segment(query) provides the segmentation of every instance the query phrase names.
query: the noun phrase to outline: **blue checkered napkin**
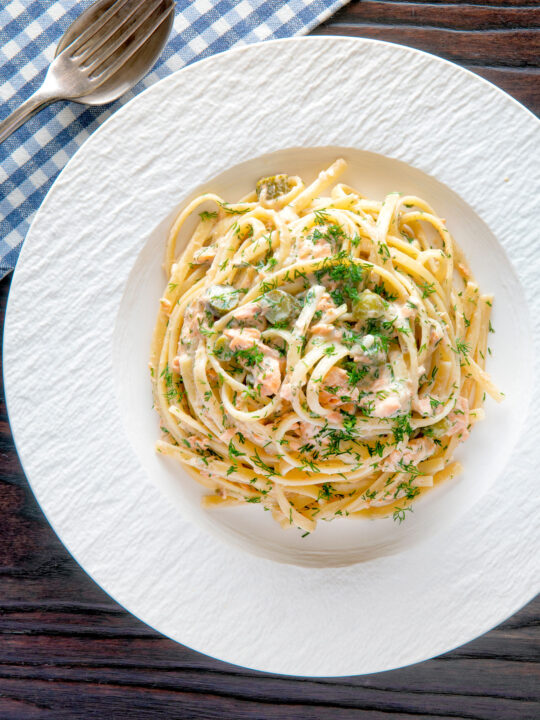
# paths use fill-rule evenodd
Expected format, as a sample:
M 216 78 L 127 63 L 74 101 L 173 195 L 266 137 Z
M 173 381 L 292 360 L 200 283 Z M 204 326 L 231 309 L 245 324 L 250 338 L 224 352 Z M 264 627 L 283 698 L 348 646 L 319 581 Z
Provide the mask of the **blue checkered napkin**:
M 34 214 L 55 178 L 70 158 L 95 128 L 133 96 L 159 79 L 194 61 L 239 45 L 270 39 L 304 34 L 327 18 L 349 0 L 177 0 L 174 27 L 167 46 L 152 72 L 121 100 L 105 108 L 88 108 L 72 103 L 58 103 L 45 109 L 17 131 L 0 146 L 0 278 L 13 269 L 22 243 Z M 39 86 L 54 55 L 57 42 L 70 23 L 90 4 L 90 0 L 0 0 L 0 121 L 18 106 Z

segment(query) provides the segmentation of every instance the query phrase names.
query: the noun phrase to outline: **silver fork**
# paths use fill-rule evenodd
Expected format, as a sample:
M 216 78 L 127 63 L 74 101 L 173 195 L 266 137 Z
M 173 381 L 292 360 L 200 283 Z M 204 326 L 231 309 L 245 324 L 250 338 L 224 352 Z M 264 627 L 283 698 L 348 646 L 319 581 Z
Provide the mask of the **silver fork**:
M 173 21 L 174 0 L 99 0 L 82 13 L 68 29 L 60 41 L 55 59 L 51 64 L 41 87 L 0 124 L 0 142 L 46 105 L 61 99 L 94 105 L 112 101 L 125 92 L 146 74 L 155 62 L 167 40 Z

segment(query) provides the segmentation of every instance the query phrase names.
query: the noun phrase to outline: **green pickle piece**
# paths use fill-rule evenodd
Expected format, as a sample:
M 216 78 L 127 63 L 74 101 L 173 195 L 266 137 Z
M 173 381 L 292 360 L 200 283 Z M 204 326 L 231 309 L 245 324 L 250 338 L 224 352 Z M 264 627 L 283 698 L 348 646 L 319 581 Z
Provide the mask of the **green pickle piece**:
M 384 315 L 385 309 L 385 304 L 382 297 L 368 289 L 361 292 L 357 300 L 354 301 L 352 305 L 352 315 L 355 320 L 364 320 L 370 318 L 378 318 Z
M 439 439 L 443 437 L 448 432 L 452 425 L 452 422 L 447 418 L 449 417 L 445 417 L 431 427 L 431 433 L 435 438 Z
M 260 199 L 264 190 L 264 195 L 263 199 L 268 200 L 272 200 L 276 198 L 280 195 L 286 194 L 291 188 L 291 183 L 287 174 L 279 174 L 278 175 L 261 178 L 256 185 L 256 190 L 257 198 Z
M 214 348 L 214 354 L 220 359 L 225 360 L 229 360 L 233 357 L 233 352 L 230 348 L 229 343 L 226 337 L 222 335 L 216 340 Z
M 272 324 L 288 320 L 293 316 L 298 314 L 300 310 L 300 304 L 296 298 L 287 292 L 279 290 L 272 290 L 262 296 L 260 302 L 263 307 L 266 319 Z
M 232 286 L 226 285 L 211 285 L 206 292 L 206 297 L 209 308 L 214 314 L 220 316 L 225 314 L 237 306 L 239 301 L 239 294 Z

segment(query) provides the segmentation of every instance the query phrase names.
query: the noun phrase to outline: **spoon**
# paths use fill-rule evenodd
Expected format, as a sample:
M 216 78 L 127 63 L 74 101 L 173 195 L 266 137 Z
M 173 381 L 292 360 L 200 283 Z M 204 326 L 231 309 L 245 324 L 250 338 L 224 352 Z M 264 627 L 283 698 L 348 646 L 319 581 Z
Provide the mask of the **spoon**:
M 175 4 L 174 0 L 98 0 L 83 12 L 70 26 L 59 41 L 55 57 L 48 70 L 42 86 L 0 124 L 0 143 L 32 116 L 45 106 L 57 100 L 69 100 L 88 105 L 101 105 L 115 100 L 136 84 L 152 67 L 161 53 L 172 27 Z

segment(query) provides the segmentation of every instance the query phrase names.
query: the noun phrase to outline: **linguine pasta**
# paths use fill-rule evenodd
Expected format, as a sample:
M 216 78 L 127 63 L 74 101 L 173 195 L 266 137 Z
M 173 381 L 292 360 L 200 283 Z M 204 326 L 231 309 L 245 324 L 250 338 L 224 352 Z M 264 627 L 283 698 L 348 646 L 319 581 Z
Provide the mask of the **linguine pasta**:
M 391 514 L 400 522 L 418 494 L 462 470 L 452 455 L 482 416 L 485 393 L 500 401 L 501 395 L 484 370 L 492 296 L 481 294 L 463 255 L 442 220 L 422 198 L 392 193 L 379 203 L 336 181 L 347 165 L 339 159 L 306 188 L 300 178 L 281 175 L 261 179 L 253 192 L 234 205 L 211 193 L 195 198 L 179 215 L 170 231 L 166 261 L 167 287 L 160 304 L 150 363 L 155 405 L 161 418 L 162 436 L 156 449 L 179 460 L 210 491 L 203 501 L 208 508 L 241 503 L 260 503 L 283 527 L 296 526 L 310 533 L 318 520 L 369 513 Z M 200 221 L 185 248 L 177 258 L 177 241 L 186 219 L 204 205 L 213 209 L 199 212 Z

